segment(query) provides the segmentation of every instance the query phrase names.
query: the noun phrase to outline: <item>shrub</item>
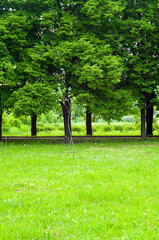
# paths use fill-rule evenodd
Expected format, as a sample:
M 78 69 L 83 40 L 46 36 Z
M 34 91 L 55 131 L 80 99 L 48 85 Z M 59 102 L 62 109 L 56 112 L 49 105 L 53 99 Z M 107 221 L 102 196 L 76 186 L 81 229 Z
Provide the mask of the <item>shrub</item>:
M 52 123 L 56 122 L 57 118 L 56 114 L 53 113 L 53 111 L 51 111 L 45 115 L 46 121 L 48 123 Z
M 56 124 L 56 129 L 62 131 L 64 130 L 64 128 L 63 124 L 58 124 L 57 126 Z
M 46 125 L 43 123 L 41 123 L 37 125 L 37 132 L 44 131 L 53 131 L 54 129 L 53 125 L 50 125 L 46 124 Z
M 19 129 L 20 128 L 14 127 L 10 127 L 8 130 L 8 134 L 12 136 L 18 135 Z
M 99 129 L 100 128 L 96 125 L 92 125 L 92 129 L 93 133 L 97 132 Z
M 20 128 L 21 122 L 19 119 L 14 119 L 10 122 L 9 122 L 11 127 L 15 127 Z
M 20 128 L 22 132 L 26 132 L 30 133 L 31 127 L 32 126 L 21 124 Z
M 12 113 L 10 114 L 4 113 L 2 119 L 2 125 L 8 127 L 15 127 L 20 128 L 21 123 L 22 123 L 20 119 L 15 118 L 13 114 Z
M 111 125 L 107 125 L 103 127 L 103 131 L 108 132 L 112 131 L 112 129 Z
M 128 124 L 127 126 L 127 123 L 124 127 L 124 130 L 127 131 L 135 131 L 136 129 L 136 128 L 135 124 Z
M 157 124 L 157 122 L 153 124 L 153 130 L 158 130 L 159 128 L 159 124 Z
M 30 125 L 31 123 L 31 117 L 29 116 L 23 116 L 19 118 L 22 123 L 26 125 Z
M 123 125 L 115 124 L 113 124 L 113 128 L 116 132 L 117 131 L 123 132 L 124 128 L 123 130 Z
M 10 128 L 6 126 L 2 126 L 2 131 L 6 133 L 7 135 L 9 132 Z
M 80 126 L 74 126 L 74 124 L 72 127 L 72 131 L 80 132 L 82 129 Z

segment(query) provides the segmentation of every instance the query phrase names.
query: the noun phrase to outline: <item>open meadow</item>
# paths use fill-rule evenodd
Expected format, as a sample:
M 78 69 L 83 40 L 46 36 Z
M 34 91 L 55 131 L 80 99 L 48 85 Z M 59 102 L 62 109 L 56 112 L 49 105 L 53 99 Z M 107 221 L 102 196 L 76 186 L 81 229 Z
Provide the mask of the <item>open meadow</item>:
M 49 141 L 25 142 L 9 142 L 0 144 L 0 166 L 1 170 L 0 179 L 0 239 L 5 240 L 22 240 L 26 239 L 35 240 L 54 240 L 58 239 L 65 240 L 69 239 L 86 240 L 104 239 L 117 240 L 155 240 L 159 239 L 159 139 L 139 139 L 121 140 L 106 139 L 104 140 L 91 140 L 75 142 L 75 145 L 68 145 L 61 142 Z

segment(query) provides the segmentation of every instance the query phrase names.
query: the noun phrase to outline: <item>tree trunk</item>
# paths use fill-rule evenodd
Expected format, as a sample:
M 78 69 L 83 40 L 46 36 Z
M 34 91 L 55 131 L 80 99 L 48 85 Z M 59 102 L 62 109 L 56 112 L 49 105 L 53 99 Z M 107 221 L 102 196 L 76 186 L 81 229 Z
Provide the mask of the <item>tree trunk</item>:
M 37 120 L 37 115 L 33 115 L 32 117 L 31 115 L 31 136 L 36 136 L 37 134 L 37 130 L 36 126 Z
M 145 109 L 141 109 L 141 137 L 144 138 L 145 138 L 146 134 L 145 133 Z
M 92 126 L 91 117 L 91 113 L 87 107 L 86 112 L 86 125 L 87 137 L 88 135 L 92 136 Z
M 2 114 L 0 114 L 0 143 L 2 140 Z
M 64 123 L 65 139 L 67 142 L 71 143 L 72 139 L 71 123 L 71 104 L 70 100 L 67 100 L 63 103 L 62 101 L 61 103 L 63 114 Z
M 146 101 L 146 135 L 153 135 L 153 106 L 150 106 L 149 108 L 149 101 Z

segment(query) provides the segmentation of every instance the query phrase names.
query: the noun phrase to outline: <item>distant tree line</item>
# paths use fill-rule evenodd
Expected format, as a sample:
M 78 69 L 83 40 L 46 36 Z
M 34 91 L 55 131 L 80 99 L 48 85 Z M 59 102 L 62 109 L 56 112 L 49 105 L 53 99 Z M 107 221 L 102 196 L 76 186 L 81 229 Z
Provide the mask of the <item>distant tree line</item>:
M 84 107 L 86 110 L 86 120 L 87 134 L 92 135 L 91 120 L 92 113 L 108 121 L 112 119 L 118 119 L 132 110 L 132 103 L 137 102 L 138 106 L 141 110 L 141 136 L 152 135 L 153 113 L 154 106 L 158 106 L 159 102 L 158 96 L 159 84 L 159 0 L 73 0 L 49 0 L 45 1 L 41 0 L 1 0 L 0 7 L 0 117 L 0 139 L 2 135 L 2 115 L 4 111 L 9 110 L 13 111 L 16 116 L 27 115 L 31 116 L 31 136 L 36 135 L 36 126 L 37 116 L 61 105 L 63 114 L 66 140 L 71 142 L 71 99 L 74 98 L 77 105 Z M 145 118 L 146 120 L 146 133 L 145 130 Z

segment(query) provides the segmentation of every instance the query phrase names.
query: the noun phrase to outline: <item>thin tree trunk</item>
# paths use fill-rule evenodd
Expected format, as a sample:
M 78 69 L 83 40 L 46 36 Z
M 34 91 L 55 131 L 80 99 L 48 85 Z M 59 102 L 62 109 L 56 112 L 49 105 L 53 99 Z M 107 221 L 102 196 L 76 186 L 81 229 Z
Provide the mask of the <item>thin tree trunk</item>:
M 2 114 L 0 114 L 0 143 L 2 140 Z
M 92 126 L 91 117 L 91 113 L 87 107 L 86 112 L 86 125 L 87 137 L 88 135 L 92 136 Z
M 153 106 L 150 106 L 149 108 L 149 101 L 146 101 L 146 135 L 153 135 Z
M 63 113 L 64 125 L 65 136 L 65 140 L 70 143 L 72 140 L 71 122 L 71 104 L 70 100 L 67 100 L 63 103 L 62 101 L 61 104 Z
M 141 109 L 141 137 L 144 138 L 145 138 L 146 134 L 145 133 L 145 109 Z
M 37 126 L 36 128 L 37 120 L 37 115 L 33 115 L 32 117 L 31 115 L 31 136 L 36 136 L 37 134 Z

